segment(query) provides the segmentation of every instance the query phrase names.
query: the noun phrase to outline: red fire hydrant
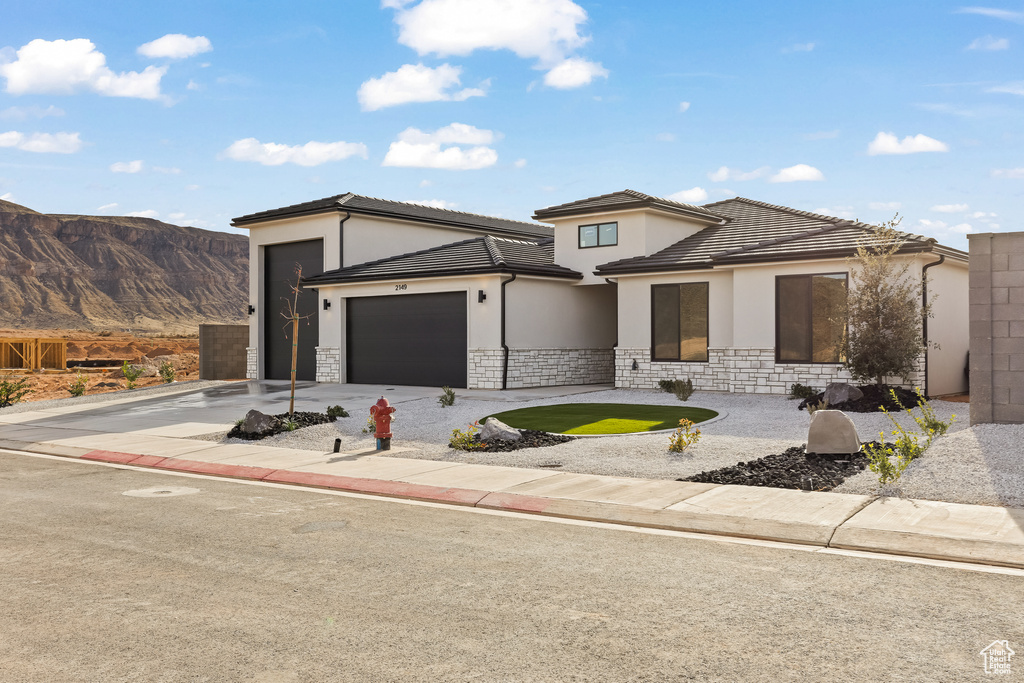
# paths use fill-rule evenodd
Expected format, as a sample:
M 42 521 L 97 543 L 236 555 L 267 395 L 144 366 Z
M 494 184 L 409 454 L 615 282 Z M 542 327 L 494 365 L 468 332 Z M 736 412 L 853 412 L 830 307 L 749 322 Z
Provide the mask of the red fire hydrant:
M 390 443 L 393 435 L 390 430 L 390 426 L 392 419 L 391 415 L 396 412 L 395 408 L 391 406 L 386 398 L 382 396 L 377 403 L 370 408 L 370 413 L 374 420 L 375 424 L 375 430 L 376 446 L 377 450 L 385 451 L 390 450 Z

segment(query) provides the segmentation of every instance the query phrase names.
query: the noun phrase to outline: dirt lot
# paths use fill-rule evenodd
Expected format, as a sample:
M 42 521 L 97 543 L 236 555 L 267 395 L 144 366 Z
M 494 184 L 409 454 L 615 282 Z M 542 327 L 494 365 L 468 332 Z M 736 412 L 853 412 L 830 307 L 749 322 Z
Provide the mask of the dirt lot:
M 176 336 L 172 337 L 132 335 L 128 333 L 67 330 L 24 330 L 0 329 L 0 337 L 17 338 L 63 338 L 68 340 L 67 360 L 111 360 L 106 367 L 81 369 L 83 376 L 87 378 L 86 394 L 103 393 L 127 388 L 120 369 L 121 361 L 144 366 L 144 375 L 137 380 L 138 388 L 163 383 L 157 370 L 163 361 L 170 362 L 176 371 L 176 380 L 198 379 L 198 337 Z M 25 373 L 21 371 L 0 370 L 0 376 L 28 377 L 32 392 L 22 400 L 36 401 L 70 396 L 67 386 L 76 380 L 77 370 L 60 371 L 48 370 L 41 373 Z

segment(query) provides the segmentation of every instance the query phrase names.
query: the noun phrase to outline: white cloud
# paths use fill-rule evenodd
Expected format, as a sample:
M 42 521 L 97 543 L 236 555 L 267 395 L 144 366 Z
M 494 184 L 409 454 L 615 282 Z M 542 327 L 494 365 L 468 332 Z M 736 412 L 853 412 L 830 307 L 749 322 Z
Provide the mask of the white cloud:
M 983 222 L 991 222 L 991 219 L 997 217 L 997 213 L 978 211 L 976 211 L 972 213 L 971 212 L 970 217 L 979 220 Z
M 276 143 L 262 143 L 255 138 L 245 138 L 232 143 L 221 155 L 232 160 L 254 162 L 270 166 L 292 163 L 302 166 L 316 166 L 327 162 L 342 160 L 352 156 L 368 157 L 367 146 L 362 143 L 350 143 L 342 141 L 328 143 L 311 141 L 303 145 L 292 146 Z
M 441 209 L 454 209 L 457 205 L 456 203 L 438 199 L 429 199 L 427 200 L 406 200 L 402 203 L 407 203 Z
M 838 206 L 830 208 L 825 207 L 814 209 L 813 213 L 840 218 L 849 219 L 851 220 L 856 218 L 856 215 L 852 206 Z
M 484 129 L 479 129 L 467 124 L 453 123 L 432 133 L 427 133 L 411 127 L 400 133 L 397 140 L 391 143 L 382 166 L 433 168 L 452 170 L 476 170 L 494 165 L 498 159 L 497 151 L 487 146 L 500 138 L 500 134 Z M 459 144 L 476 145 L 467 149 L 457 146 Z
M 771 171 L 770 167 L 764 166 L 749 172 L 745 172 L 724 166 L 708 174 L 708 178 L 714 182 L 723 182 L 729 180 L 744 181 L 757 179 L 765 176 Z
M 596 77 L 607 78 L 610 73 L 601 64 L 577 57 L 566 59 L 547 72 L 544 77 L 544 84 L 558 89 L 570 89 L 589 85 Z
M 821 171 L 814 167 L 804 164 L 799 164 L 782 169 L 769 178 L 769 182 L 776 183 L 808 181 L 823 181 L 825 178 Z
M 0 147 L 13 147 L 25 151 L 40 153 L 50 153 L 71 154 L 79 151 L 83 144 L 77 132 L 73 133 L 62 132 L 53 134 L 47 133 L 39 133 L 25 134 L 15 130 L 0 134 Z
M 14 196 L 12 192 L 8 192 L 1 195 L 0 196 L 0 200 L 7 201 L 12 201 L 14 200 Z
M 969 205 L 965 204 L 943 204 L 941 205 L 935 205 L 930 208 L 931 211 L 943 213 L 963 213 L 969 210 Z
M 202 86 L 192 79 L 190 79 L 185 87 L 189 90 L 197 91 L 202 89 Z
M 158 58 L 181 59 L 193 56 L 197 54 L 208 52 L 213 49 L 210 41 L 204 36 L 189 37 L 183 34 L 167 34 L 160 38 L 137 47 L 138 54 L 152 58 Z
M 978 38 L 971 42 L 966 49 L 973 50 L 994 51 L 1005 50 L 1009 48 L 1009 40 L 1005 38 L 1001 38 L 997 39 L 990 35 L 986 35 Z
M 109 168 L 111 172 L 133 174 L 141 172 L 143 169 L 143 163 L 140 159 L 128 162 L 118 162 L 111 164 Z
M 419 186 L 419 187 L 424 188 L 429 187 L 433 185 L 433 182 L 427 179 L 425 179 L 420 181 Z
M 487 92 L 482 88 L 469 88 L 456 91 L 451 90 L 460 85 L 461 67 L 444 64 L 435 68 L 427 67 L 421 63 L 416 65 L 408 64 L 404 65 L 394 72 L 389 72 L 378 78 L 366 80 L 360 87 L 357 94 L 362 111 L 373 111 L 387 107 L 414 102 L 453 101 L 461 101 L 476 96 L 484 96 Z
M 970 233 L 974 231 L 974 229 L 972 225 L 968 223 L 960 223 L 949 228 L 949 231 L 953 233 L 964 234 Z
M 807 43 L 798 43 L 781 49 L 782 53 L 811 52 L 815 47 L 815 42 L 809 42 Z
M 106 57 L 95 49 L 95 45 L 87 39 L 59 40 L 49 41 L 37 38 L 18 50 L 16 60 L 5 64 L 0 64 L 0 75 L 7 79 L 6 91 L 12 94 L 43 93 L 70 94 L 82 90 L 88 90 L 108 96 L 156 99 L 160 97 L 160 82 L 168 67 L 149 66 L 141 72 L 128 72 L 116 73 L 106 66 Z
M 1024 96 L 1024 81 L 1019 81 L 1015 82 L 1011 82 L 986 89 L 986 92 L 993 93 L 1003 93 Z
M 1024 167 L 1017 167 L 1019 168 L 997 169 L 992 169 L 991 176 L 995 178 L 1024 179 Z
M 977 14 L 1007 21 L 1024 24 L 1024 12 L 1018 12 L 994 8 L 978 7 L 966 7 L 957 10 L 957 13 Z
M 157 211 L 151 209 L 147 210 L 126 213 L 126 215 L 130 217 L 156 218 L 160 215 Z
M 191 185 L 186 185 L 184 189 L 188 191 L 195 191 L 200 189 L 200 185 L 196 184 L 189 184 Z
M 802 139 L 809 141 L 813 141 L 827 139 L 833 139 L 839 137 L 839 130 L 835 130 L 831 131 L 821 131 L 804 134 Z
M 873 141 L 869 143 L 867 154 L 872 155 L 885 155 L 908 154 L 926 152 L 945 152 L 949 149 L 947 144 L 922 134 L 907 136 L 901 141 L 892 133 L 879 132 Z
M 890 202 L 873 202 L 869 203 L 869 209 L 877 211 L 898 211 L 901 207 L 901 202 L 895 201 Z
M 182 172 L 180 168 L 174 167 L 167 167 L 156 166 L 152 167 L 153 171 L 164 174 L 178 175 Z
M 523 168 L 527 165 L 527 161 L 525 158 L 521 158 L 517 160 L 513 164 L 515 168 Z
M 119 206 L 119 204 L 115 202 L 116 203 L 110 203 L 100 206 L 96 210 L 101 212 L 106 211 L 111 211 Z
M 51 116 L 61 116 L 65 115 L 65 111 L 52 105 L 45 108 L 36 105 L 32 105 L 27 107 L 12 106 L 0 111 L 0 119 L 17 120 L 24 120 L 30 118 L 43 118 Z
M 187 215 L 183 212 L 176 212 L 168 214 L 168 218 L 172 220 L 182 220 Z
M 656 135 L 656 140 L 663 142 L 672 142 L 676 141 L 676 135 L 672 133 L 664 132 L 666 133 L 660 133 Z
M 574 57 L 574 53 L 590 39 L 579 32 L 588 19 L 586 10 L 570 0 L 416 0 L 382 0 L 382 7 L 396 9 L 395 21 L 399 28 L 398 42 L 413 49 L 420 55 L 433 54 L 443 57 L 450 55 L 466 56 L 477 50 L 510 50 L 521 58 L 538 60 L 535 68 L 554 71 L 545 77 L 545 84 L 558 88 L 578 87 L 590 82 L 596 77 L 607 77 L 607 72 L 601 65 Z
M 681 191 L 668 195 L 667 199 L 674 201 L 693 204 L 705 201 L 708 197 L 707 190 L 698 186 L 687 190 Z

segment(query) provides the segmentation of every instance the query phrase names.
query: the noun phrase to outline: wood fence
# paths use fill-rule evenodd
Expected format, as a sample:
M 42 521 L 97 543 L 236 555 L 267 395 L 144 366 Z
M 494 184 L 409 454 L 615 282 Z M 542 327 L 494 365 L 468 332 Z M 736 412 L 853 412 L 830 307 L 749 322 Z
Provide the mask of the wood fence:
M 0 338 L 0 368 L 9 369 L 37 370 L 42 369 L 66 369 L 67 340 L 60 339 L 25 338 Z

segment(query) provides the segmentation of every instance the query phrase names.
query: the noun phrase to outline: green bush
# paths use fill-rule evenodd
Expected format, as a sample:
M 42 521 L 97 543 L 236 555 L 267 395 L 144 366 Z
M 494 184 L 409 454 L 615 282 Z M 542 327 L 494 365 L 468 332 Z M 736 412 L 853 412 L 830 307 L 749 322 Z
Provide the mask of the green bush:
M 684 418 L 679 421 L 679 426 L 671 436 L 670 439 L 669 451 L 680 453 L 699 441 L 701 434 L 700 429 L 694 429 L 694 423 L 690 420 Z
M 449 407 L 454 405 L 456 397 L 454 390 L 447 386 L 443 386 L 442 389 L 443 395 L 437 400 L 442 407 Z
M 74 382 L 69 383 L 68 388 L 69 393 L 74 397 L 78 397 L 84 395 L 88 380 L 85 377 L 81 372 L 78 372 Z
M 172 383 L 175 379 L 176 374 L 173 365 L 168 361 L 164 361 L 159 368 L 159 374 L 164 383 Z
M 7 407 L 19 402 L 28 394 L 33 392 L 28 388 L 28 379 L 23 377 L 15 379 L 13 374 L 7 374 L 0 381 L 0 408 Z
M 680 401 L 687 401 L 694 392 L 692 380 L 688 379 L 684 380 L 676 379 L 670 380 L 659 380 L 658 384 L 663 391 L 674 394 Z
M 129 365 L 127 361 L 124 361 L 122 367 L 122 372 L 126 380 L 128 389 L 132 389 L 136 388 L 136 382 L 143 372 L 143 368 L 138 366 Z
M 465 431 L 457 429 L 453 429 L 449 444 L 450 448 L 469 451 L 481 448 L 485 445 L 475 440 L 474 438 L 480 426 L 478 422 L 469 425 Z
M 883 485 L 893 484 L 898 480 L 911 462 L 922 455 L 936 437 L 945 435 L 955 418 L 954 414 L 948 423 L 938 418 L 930 404 L 920 391 L 916 390 L 918 405 L 921 415 L 915 415 L 912 411 L 901 404 L 895 392 L 890 389 L 890 394 L 897 405 L 911 416 L 922 431 L 920 435 L 909 432 L 893 418 L 889 411 L 882 407 L 882 411 L 888 418 L 894 427 L 891 434 L 895 439 L 894 445 L 890 446 L 884 444 L 885 433 L 880 432 L 879 437 L 882 445 L 870 444 L 865 447 L 865 453 L 869 459 L 869 469 L 879 475 L 879 483 Z M 923 446 L 919 441 L 921 435 L 925 439 Z
M 790 398 L 795 399 L 813 399 L 819 392 L 813 388 L 799 383 L 793 383 L 790 388 Z
M 331 406 L 326 409 L 326 413 L 329 418 L 333 421 L 340 417 L 349 417 L 349 413 L 340 405 L 334 405 L 336 406 Z

